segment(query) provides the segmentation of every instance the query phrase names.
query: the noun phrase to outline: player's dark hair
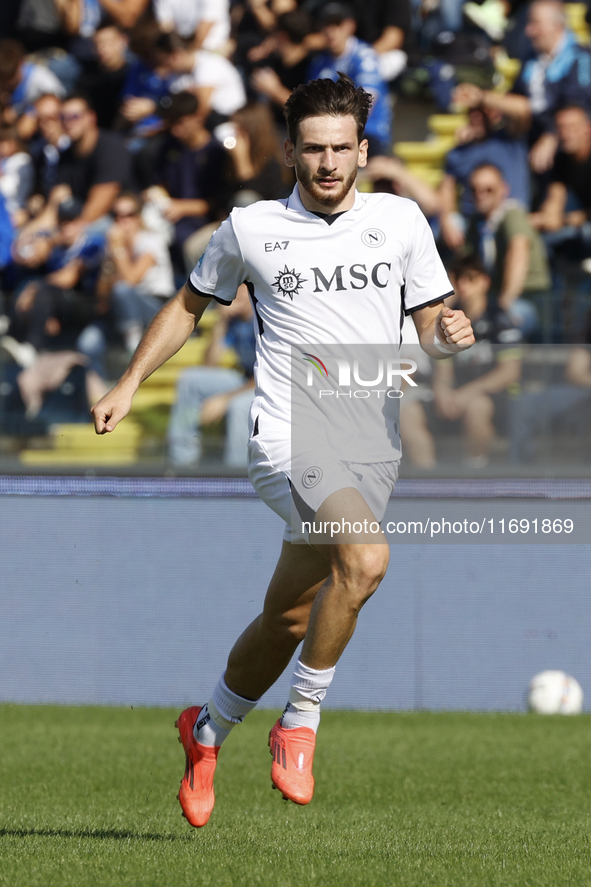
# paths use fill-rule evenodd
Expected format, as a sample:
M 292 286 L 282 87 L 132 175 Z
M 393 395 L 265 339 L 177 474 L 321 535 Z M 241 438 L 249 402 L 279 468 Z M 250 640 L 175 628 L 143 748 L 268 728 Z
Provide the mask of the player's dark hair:
M 322 116 L 331 116 L 336 117 L 351 116 L 355 119 L 357 126 L 358 141 L 361 141 L 372 104 L 372 96 L 361 87 L 356 87 L 354 82 L 346 75 L 339 71 L 339 80 L 335 82 L 329 79 L 319 79 L 297 86 L 285 104 L 284 112 L 289 138 L 295 145 L 301 121 L 309 117 Z
M 479 257 L 475 254 L 470 254 L 458 257 L 453 262 L 449 270 L 450 274 L 457 279 L 469 274 L 488 275 Z

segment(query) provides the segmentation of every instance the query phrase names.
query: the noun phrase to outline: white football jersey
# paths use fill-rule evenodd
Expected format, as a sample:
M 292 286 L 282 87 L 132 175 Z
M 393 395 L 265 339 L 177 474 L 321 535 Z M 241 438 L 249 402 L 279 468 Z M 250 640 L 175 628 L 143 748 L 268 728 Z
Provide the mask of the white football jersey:
M 240 284 L 247 282 L 254 307 L 257 342 L 256 384 L 252 415 L 259 418 L 262 434 L 281 423 L 288 423 L 287 434 L 291 417 L 291 346 L 303 347 L 315 343 L 361 345 L 399 345 L 404 315 L 449 296 L 453 291 L 426 220 L 414 201 L 386 194 L 356 193 L 354 207 L 338 216 L 332 224 L 304 208 L 296 186 L 288 199 L 258 202 L 245 208 L 235 209 L 214 234 L 202 258 L 189 277 L 190 289 L 230 305 Z

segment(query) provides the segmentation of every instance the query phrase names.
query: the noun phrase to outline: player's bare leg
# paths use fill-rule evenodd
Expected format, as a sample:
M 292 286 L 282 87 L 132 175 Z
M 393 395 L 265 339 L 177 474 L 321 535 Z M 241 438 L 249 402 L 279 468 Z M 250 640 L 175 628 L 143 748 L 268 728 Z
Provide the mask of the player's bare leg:
M 185 739 L 179 726 L 188 761 L 186 774 L 181 784 L 180 800 L 186 816 L 196 793 L 207 795 L 207 813 L 186 817 L 194 824 L 205 824 L 213 807 L 213 773 L 219 747 L 235 724 L 240 722 L 284 670 L 301 640 L 305 638 L 302 656 L 296 667 L 289 702 L 283 717 L 271 731 L 270 744 L 273 757 L 272 781 L 285 797 L 304 805 L 311 800 L 314 786 L 312 766 L 320 704 L 334 673 L 334 666 L 347 644 L 354 630 L 359 610 L 377 587 L 387 568 L 388 547 L 381 532 L 366 537 L 355 535 L 356 542 L 351 542 L 348 536 L 332 545 L 320 544 L 317 550 L 309 546 L 284 544 L 279 562 L 267 592 L 263 611 L 238 639 L 231 652 L 226 673 L 219 681 L 212 697 L 203 709 L 190 709 L 180 717 L 193 718 L 194 732 Z M 346 521 L 375 523 L 375 517 L 359 493 L 351 488 L 332 495 L 317 513 L 324 520 L 339 517 Z M 200 760 L 207 769 L 207 782 L 198 783 Z
M 312 799 L 314 788 L 312 769 L 316 733 L 320 718 L 320 705 L 332 680 L 336 664 L 354 631 L 359 611 L 378 586 L 386 571 L 389 558 L 389 548 L 380 529 L 378 533 L 346 535 L 333 544 L 321 543 L 317 548 L 326 558 L 331 568 L 331 573 L 314 598 L 302 651 L 294 672 L 288 705 L 270 734 L 270 746 L 273 757 L 272 782 L 282 792 L 283 796 L 299 804 L 307 804 Z M 329 521 L 339 520 L 376 526 L 375 517 L 357 490 L 348 488 L 330 496 L 319 510 L 316 518 Z
M 267 593 L 263 612 L 241 635 L 231 652 L 226 674 L 222 676 L 206 706 L 193 706 L 182 712 L 176 723 L 185 752 L 186 765 L 178 796 L 184 815 L 194 827 L 206 825 L 215 804 L 213 778 L 220 746 L 235 724 L 241 722 L 263 694 L 275 681 L 287 666 L 295 649 L 305 634 L 312 603 L 330 568 L 324 558 L 310 547 L 304 545 L 294 546 L 284 543 L 279 561 Z
M 258 700 L 276 681 L 288 665 L 298 645 L 305 637 L 313 601 L 330 572 L 330 564 L 325 557 L 307 545 L 294 545 L 284 542 L 281 555 L 267 591 L 263 611 L 247 628 L 236 642 L 229 656 L 225 679 L 228 687 L 235 693 L 248 699 Z

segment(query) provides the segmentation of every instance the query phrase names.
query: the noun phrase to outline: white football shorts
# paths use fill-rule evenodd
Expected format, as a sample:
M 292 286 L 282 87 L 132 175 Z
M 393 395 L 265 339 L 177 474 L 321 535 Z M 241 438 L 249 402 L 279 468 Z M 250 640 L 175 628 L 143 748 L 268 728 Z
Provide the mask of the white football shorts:
M 291 442 L 283 437 L 257 436 L 251 438 L 248 445 L 249 469 L 249 478 L 259 497 L 286 522 L 284 540 L 295 544 L 308 542 L 307 532 L 302 532 L 301 522 L 311 520 L 327 497 L 338 490 L 353 487 L 359 491 L 378 521 L 382 520 L 390 497 L 398 477 L 399 460 L 386 462 L 362 463 L 338 460 L 329 452 L 324 453 L 316 451 L 307 462 L 305 457 L 301 457 L 298 466 L 291 466 Z M 294 516 L 299 514 L 298 526 L 294 526 Z

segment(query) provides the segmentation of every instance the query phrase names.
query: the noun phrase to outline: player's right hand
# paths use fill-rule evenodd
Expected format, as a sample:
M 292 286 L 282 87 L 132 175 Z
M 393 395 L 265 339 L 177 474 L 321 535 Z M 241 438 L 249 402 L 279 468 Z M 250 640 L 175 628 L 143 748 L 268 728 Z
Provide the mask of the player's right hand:
M 127 389 L 116 386 L 112 390 L 102 397 L 91 409 L 91 414 L 93 415 L 96 434 L 102 434 L 112 432 L 120 421 L 129 413 L 132 402 L 132 396 Z

